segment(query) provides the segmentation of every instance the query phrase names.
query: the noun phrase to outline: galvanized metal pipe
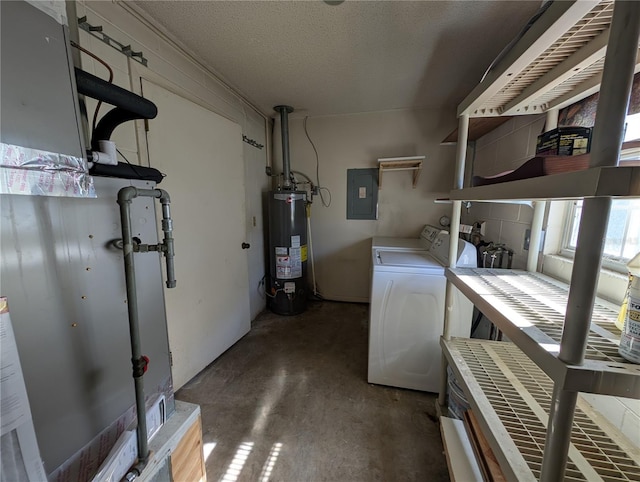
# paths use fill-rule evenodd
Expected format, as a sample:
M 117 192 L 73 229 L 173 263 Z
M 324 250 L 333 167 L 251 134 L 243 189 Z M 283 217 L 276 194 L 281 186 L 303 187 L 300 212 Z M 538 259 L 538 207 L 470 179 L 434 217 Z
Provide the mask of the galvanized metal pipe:
M 290 106 L 284 105 L 274 106 L 274 110 L 280 114 L 281 124 L 282 149 L 283 169 L 283 174 L 284 180 L 283 185 L 285 189 L 291 189 L 291 179 L 290 158 L 289 141 L 288 114 L 293 112 L 295 110 Z
M 611 27 L 592 142 L 590 167 L 617 166 L 621 147 L 640 34 L 640 2 L 616 2 Z M 611 198 L 592 198 L 584 200 L 563 333 L 560 348 L 559 359 L 568 364 L 576 365 L 583 364 L 595 297 L 611 203 Z M 547 429 L 545 449 L 541 472 L 541 481 L 561 481 L 564 477 L 577 394 L 555 387 L 552 402 L 552 408 Z
M 134 247 L 130 213 L 132 201 L 137 197 L 146 197 L 159 198 L 162 205 L 163 218 L 162 227 L 165 236 L 164 243 L 164 249 L 167 260 L 167 288 L 175 287 L 175 277 L 173 263 L 174 250 L 173 248 L 172 223 L 170 215 L 170 198 L 167 192 L 161 189 L 138 189 L 129 185 L 118 192 L 117 201 L 120 207 L 120 215 L 121 223 L 128 311 L 130 340 L 131 344 L 133 373 L 136 403 L 138 462 L 133 469 L 140 474 L 146 465 L 149 456 L 145 399 L 143 378 L 145 361 L 142 355 L 139 328 L 139 317 L 137 303 L 137 293 L 134 256 Z
M 162 229 L 164 234 L 164 238 L 163 242 L 164 246 L 164 253 L 166 264 L 166 269 L 167 275 L 166 284 L 167 288 L 174 288 L 176 284 L 174 261 L 174 240 L 172 235 L 173 227 L 170 211 L 170 199 L 168 193 L 162 190 L 157 190 L 164 193 L 160 198 L 162 209 Z
M 120 190 L 118 194 L 118 203 L 120 207 L 120 214 L 122 231 L 126 289 L 129 320 L 129 327 L 132 357 L 132 363 L 134 367 L 142 357 L 139 330 L 139 320 L 137 304 L 137 292 L 135 276 L 134 249 L 130 213 L 130 208 L 132 201 L 138 194 L 136 188 L 129 186 Z M 138 464 L 146 464 L 149 454 L 147 436 L 146 413 L 143 376 L 137 374 L 135 367 L 133 376 L 135 390 L 137 421 L 137 434 Z

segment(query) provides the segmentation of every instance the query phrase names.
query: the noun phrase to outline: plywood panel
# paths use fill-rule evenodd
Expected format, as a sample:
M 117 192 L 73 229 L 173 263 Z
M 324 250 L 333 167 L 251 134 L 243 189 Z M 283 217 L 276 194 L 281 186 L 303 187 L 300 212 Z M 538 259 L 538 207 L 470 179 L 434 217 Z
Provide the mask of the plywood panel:
M 197 419 L 189 429 L 174 451 L 171 456 L 172 476 L 175 481 L 193 481 L 206 482 L 206 472 L 204 462 L 202 440 L 201 419 L 199 415 Z

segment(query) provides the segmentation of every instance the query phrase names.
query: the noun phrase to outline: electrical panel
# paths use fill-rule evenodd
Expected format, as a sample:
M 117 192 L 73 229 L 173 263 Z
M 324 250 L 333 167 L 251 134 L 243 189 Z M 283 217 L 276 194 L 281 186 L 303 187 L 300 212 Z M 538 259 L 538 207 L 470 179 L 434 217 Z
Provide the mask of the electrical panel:
M 372 168 L 367 169 L 351 169 L 347 170 L 347 219 L 376 220 L 378 208 L 378 169 Z

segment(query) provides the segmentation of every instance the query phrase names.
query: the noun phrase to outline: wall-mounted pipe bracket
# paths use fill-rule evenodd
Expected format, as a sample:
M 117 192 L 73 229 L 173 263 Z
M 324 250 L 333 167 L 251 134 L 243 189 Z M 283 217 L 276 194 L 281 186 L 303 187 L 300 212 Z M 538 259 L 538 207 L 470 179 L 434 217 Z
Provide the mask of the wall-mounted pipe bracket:
M 93 26 L 87 22 L 87 16 L 78 17 L 78 27 L 88 33 L 92 36 L 100 40 L 129 58 L 131 58 L 146 67 L 149 62 L 141 51 L 133 51 L 130 45 L 123 44 L 103 32 L 103 26 Z

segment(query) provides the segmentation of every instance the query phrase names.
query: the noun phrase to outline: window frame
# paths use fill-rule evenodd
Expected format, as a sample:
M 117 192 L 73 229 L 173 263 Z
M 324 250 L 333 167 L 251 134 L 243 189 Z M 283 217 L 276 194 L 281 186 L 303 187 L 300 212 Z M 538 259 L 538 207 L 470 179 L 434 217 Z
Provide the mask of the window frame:
M 576 220 L 576 215 L 577 205 L 580 200 L 573 200 L 568 202 L 565 208 L 564 226 L 562 236 L 560 248 L 558 255 L 568 258 L 572 260 L 575 258 L 575 248 L 570 245 L 572 229 Z M 605 254 L 603 253 L 601 260 L 602 268 L 626 274 L 627 270 L 626 264 L 629 259 Z

